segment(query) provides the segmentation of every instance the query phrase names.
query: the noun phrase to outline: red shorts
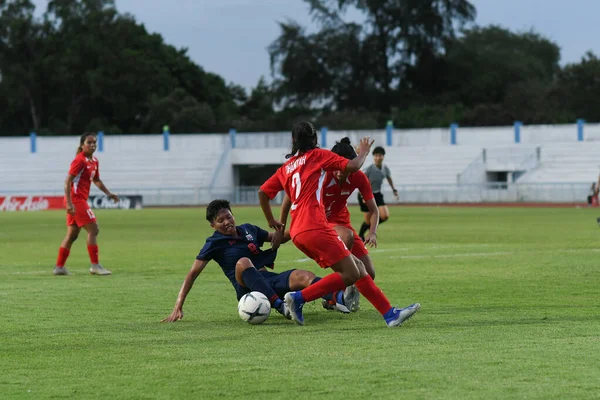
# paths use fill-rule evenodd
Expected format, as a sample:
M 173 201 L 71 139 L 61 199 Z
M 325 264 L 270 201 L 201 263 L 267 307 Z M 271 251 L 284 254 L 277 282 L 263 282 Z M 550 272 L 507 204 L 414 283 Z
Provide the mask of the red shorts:
M 352 226 L 348 223 L 329 223 L 330 227 L 334 228 L 336 226 L 341 226 L 349 230 L 353 233 L 353 245 L 351 251 L 351 253 L 359 259 L 369 254 L 368 250 L 363 242 L 360 238 L 357 233 Z
M 341 239 L 337 234 L 333 228 L 329 227 L 322 230 L 314 230 L 302 232 L 296 235 L 293 239 L 294 244 L 305 254 L 316 262 L 321 268 L 328 268 L 351 254 Z
M 93 212 L 85 201 L 74 201 L 73 204 L 75 208 L 75 215 L 67 214 L 66 221 L 66 225 L 68 226 L 76 224 L 80 228 L 87 224 L 92 223 L 96 223 L 96 218 Z

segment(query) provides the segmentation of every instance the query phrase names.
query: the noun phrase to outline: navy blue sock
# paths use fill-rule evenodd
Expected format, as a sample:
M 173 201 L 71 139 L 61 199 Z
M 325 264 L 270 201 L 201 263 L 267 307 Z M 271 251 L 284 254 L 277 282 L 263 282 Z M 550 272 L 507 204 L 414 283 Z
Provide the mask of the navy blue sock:
M 281 300 L 270 285 L 266 282 L 265 278 L 254 268 L 246 268 L 242 273 L 242 279 L 248 288 L 252 291 L 257 291 L 263 293 L 268 298 L 272 305 L 275 305 L 276 300 Z
M 333 293 L 329 293 L 329 294 L 322 296 L 322 298 L 328 301 L 330 301 L 334 300 L 333 295 Z M 316 283 L 323 278 L 318 277 L 315 277 L 315 278 L 311 283 L 311 285 Z

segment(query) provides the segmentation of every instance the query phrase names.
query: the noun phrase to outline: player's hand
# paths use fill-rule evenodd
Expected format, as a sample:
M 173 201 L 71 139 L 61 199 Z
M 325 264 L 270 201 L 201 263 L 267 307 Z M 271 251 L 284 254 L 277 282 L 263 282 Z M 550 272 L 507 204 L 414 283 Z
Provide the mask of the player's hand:
M 116 195 L 111 193 L 107 196 L 115 203 L 119 202 L 119 197 Z
M 393 191 L 393 195 L 394 195 L 396 201 L 399 201 L 399 197 L 398 190 L 394 189 Z
M 70 204 L 67 204 L 66 209 L 67 213 L 71 215 L 75 215 L 76 211 L 76 209 L 75 207 L 72 203 L 68 203 Z
M 370 137 L 364 137 L 360 139 L 358 146 L 359 151 L 357 152 L 360 154 L 368 154 L 374 142 Z
M 276 230 L 273 234 L 271 242 L 271 246 L 273 250 L 277 250 L 280 246 L 283 240 L 284 236 L 284 231 L 282 230 Z
M 370 232 L 369 232 L 365 238 L 365 246 L 367 246 L 373 248 L 373 247 L 376 248 L 377 246 L 377 237 L 376 233 Z
M 179 308 L 175 308 L 169 316 L 161 321 L 162 322 L 174 322 L 178 321 L 182 319 L 184 315 L 183 310 Z
M 284 231 L 285 225 L 283 224 L 279 221 L 272 219 L 274 220 L 268 221 L 268 223 L 269 227 L 277 231 Z

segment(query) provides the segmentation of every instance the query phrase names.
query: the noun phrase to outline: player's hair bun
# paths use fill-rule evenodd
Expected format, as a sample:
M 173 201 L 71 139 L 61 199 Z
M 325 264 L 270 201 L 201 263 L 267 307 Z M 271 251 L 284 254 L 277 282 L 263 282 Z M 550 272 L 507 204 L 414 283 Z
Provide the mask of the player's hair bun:
M 347 137 L 345 137 L 341 139 L 340 143 L 345 144 L 346 144 L 350 145 L 351 143 L 350 139 Z

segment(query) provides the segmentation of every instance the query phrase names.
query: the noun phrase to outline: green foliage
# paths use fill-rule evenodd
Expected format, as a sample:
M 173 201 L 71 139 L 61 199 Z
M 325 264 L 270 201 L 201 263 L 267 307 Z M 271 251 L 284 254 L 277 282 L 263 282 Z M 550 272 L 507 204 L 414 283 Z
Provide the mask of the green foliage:
M 237 317 L 235 292 L 217 265 L 211 262 L 197 279 L 184 305 L 184 320 L 170 325 L 158 322 L 170 314 L 182 282 L 202 244 L 212 231 L 203 217 L 204 209 L 98 210 L 100 261 L 114 273 L 108 277 L 90 276 L 84 237 L 74 243 L 67 266 L 74 275 L 59 278 L 51 275 L 58 247 L 65 233 L 64 212 L 0 213 L 0 298 L 2 302 L 0 389 L 3 399 L 37 398 L 134 399 L 144 398 L 229 399 L 481 399 L 529 398 L 586 399 L 598 397 L 600 354 L 598 307 L 598 230 L 595 209 L 392 207 L 390 220 L 379 227 L 379 248 L 371 252 L 377 273 L 376 282 L 394 305 L 404 306 L 418 300 L 423 305 L 420 313 L 397 329 L 388 329 L 375 309 L 362 297 L 359 312 L 349 315 L 324 310 L 318 300 L 304 307 L 306 326 L 299 327 L 274 312 L 263 325 L 249 326 Z M 320 268 L 289 243 L 280 248 L 275 270 L 307 269 L 321 276 L 329 272 Z M 265 225 L 259 207 L 233 207 L 237 221 Z M 359 224 L 363 217 L 355 205 L 351 207 L 353 222 Z
M 557 94 L 561 100 L 561 105 L 572 115 L 591 121 L 600 121 L 600 99 L 597 97 L 600 92 L 600 61 L 596 55 L 590 51 L 585 54 L 580 63 L 570 64 L 566 66 L 561 71 L 558 76 L 557 89 Z
M 74 133 L 91 128 L 114 132 L 159 131 L 166 122 L 180 131 L 211 131 L 220 122 L 225 123 L 238 112 L 234 97 L 222 78 L 203 70 L 189 59 L 185 49 L 177 49 L 164 43 L 160 35 L 149 33 L 129 15 L 118 14 L 112 0 L 51 0 L 42 19 L 33 18 L 33 5 L 27 0 L 14 0 L 0 3 L 0 70 L 2 74 L 0 92 L 5 103 L 0 118 L 3 133 L 22 134 L 33 128 L 39 132 L 49 131 L 57 134 Z M 179 91 L 190 94 L 183 108 L 171 107 L 168 112 L 159 116 L 153 107 L 158 100 Z
M 571 123 L 577 118 L 600 121 L 599 89 L 600 61 L 592 52 L 585 55 L 580 62 L 560 68 L 560 47 L 535 31 L 515 33 L 497 26 L 480 27 L 472 25 L 477 11 L 468 0 L 303 0 L 321 29 L 311 34 L 294 21 L 280 22 L 280 34 L 267 49 L 271 64 L 272 82 L 262 77 L 248 93 L 244 88 L 202 68 L 190 60 L 186 50 L 167 45 L 159 34 L 151 34 L 131 15 L 117 13 L 114 0 L 51 0 L 42 18 L 37 18 L 31 0 L 4 0 L 0 2 L 0 134 L 21 135 L 33 130 L 41 134 L 73 134 L 87 130 L 103 130 L 107 132 L 156 133 L 167 123 L 174 132 L 227 132 L 231 127 L 243 131 L 288 131 L 293 122 L 303 117 L 331 129 L 356 129 L 381 127 L 391 118 L 399 128 L 446 126 L 453 121 L 465 126 L 512 124 L 517 119 L 527 124 L 546 123 Z M 345 13 L 352 8 L 363 15 L 362 23 L 344 21 Z

